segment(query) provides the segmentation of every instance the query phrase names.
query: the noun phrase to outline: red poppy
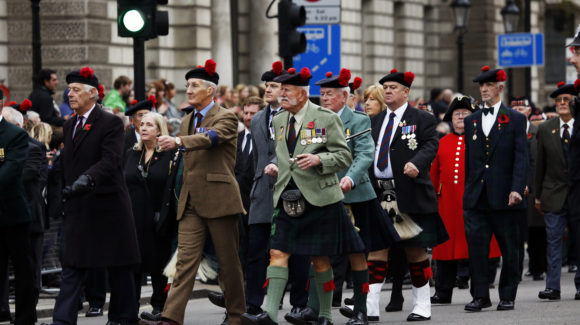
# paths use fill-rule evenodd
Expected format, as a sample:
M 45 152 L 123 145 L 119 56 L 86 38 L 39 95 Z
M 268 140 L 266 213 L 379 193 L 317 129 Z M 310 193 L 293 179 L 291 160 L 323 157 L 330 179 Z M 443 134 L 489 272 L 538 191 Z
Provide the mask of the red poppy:
M 314 122 L 312 121 L 310 122 L 309 122 L 307 126 L 309 129 L 313 129 L 314 127 Z
M 89 131 L 91 129 L 92 125 L 90 124 L 85 124 L 84 129 L 85 131 Z
M 527 136 L 528 139 L 532 139 L 533 135 L 532 133 L 528 133 Z
M 505 114 L 501 114 L 498 119 L 499 124 L 505 124 L 509 122 L 509 119 L 507 115 Z

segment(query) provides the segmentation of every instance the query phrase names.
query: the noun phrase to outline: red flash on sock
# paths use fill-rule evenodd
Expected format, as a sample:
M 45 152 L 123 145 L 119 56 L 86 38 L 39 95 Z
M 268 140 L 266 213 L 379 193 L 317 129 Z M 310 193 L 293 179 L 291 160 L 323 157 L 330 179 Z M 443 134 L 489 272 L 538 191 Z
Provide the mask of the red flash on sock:
M 366 282 L 362 284 L 362 293 L 366 293 L 365 294 L 370 292 L 369 284 L 370 283 Z
M 335 285 L 334 280 L 331 280 L 325 283 L 324 284 L 324 288 L 325 292 L 329 292 L 335 290 Z
M 264 289 L 267 288 L 269 282 L 269 278 L 268 280 L 267 278 L 263 286 Z
M 171 286 L 171 283 L 168 283 L 165 288 L 164 291 L 164 293 L 168 293 L 169 290 Z
M 433 278 L 433 273 L 431 268 L 430 266 L 428 267 L 423 269 L 424 275 L 426 280 L 428 280 L 432 278 Z

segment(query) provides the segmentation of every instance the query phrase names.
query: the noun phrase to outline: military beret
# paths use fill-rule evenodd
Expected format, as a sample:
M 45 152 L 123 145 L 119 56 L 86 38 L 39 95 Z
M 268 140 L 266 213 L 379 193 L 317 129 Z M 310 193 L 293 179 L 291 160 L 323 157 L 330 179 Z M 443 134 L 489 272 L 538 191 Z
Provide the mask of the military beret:
M 127 108 L 124 114 L 127 116 L 131 116 L 135 114 L 137 111 L 142 110 L 147 110 L 152 111 L 153 107 L 155 107 L 157 101 L 154 95 L 150 95 L 147 99 L 137 102 L 134 100 L 129 108 Z
M 261 80 L 265 82 L 273 81 L 274 79 L 275 78 L 283 74 L 287 74 L 287 71 L 283 69 L 283 65 L 281 61 L 277 61 L 272 64 L 272 69 L 267 71 L 262 74 Z
M 395 69 L 392 69 L 389 74 L 388 74 L 382 78 L 379 82 L 381 85 L 388 81 L 392 81 L 397 82 L 401 84 L 406 87 L 410 88 L 414 80 L 415 75 L 411 72 L 399 72 Z
M 326 78 L 320 80 L 314 83 L 319 86 L 321 87 L 328 88 L 343 88 L 348 87 L 349 82 L 351 77 L 351 73 L 350 70 L 344 68 L 340 70 L 339 75 L 334 76 L 330 71 L 326 73 Z
M 204 80 L 209 81 L 217 85 L 219 80 L 219 76 L 216 70 L 216 63 L 213 59 L 209 59 L 205 62 L 205 66 L 198 66 L 195 68 L 188 71 L 185 76 L 185 79 L 188 80 L 191 78 L 201 79 Z
M 524 96 L 518 96 L 512 100 L 510 104 L 511 107 L 518 106 L 523 106 L 528 107 L 530 106 L 530 102 L 528 98 Z
M 473 79 L 473 82 L 483 83 L 488 82 L 501 82 L 506 80 L 507 76 L 504 70 L 502 69 L 497 69 L 491 70 L 489 66 L 486 65 L 481 68 L 481 73 Z
M 0 99 L 3 99 L 4 97 L 4 91 L 3 93 L 2 89 L 0 89 Z
M 363 80 L 359 77 L 355 77 L 353 81 L 349 83 L 350 93 L 353 94 L 354 94 L 354 91 L 358 89 L 361 85 Z
M 305 67 L 298 72 L 293 68 L 288 69 L 288 73 L 280 75 L 272 81 L 277 82 L 284 84 L 299 86 L 308 86 L 309 82 L 312 77 L 310 70 Z
M 66 81 L 68 84 L 73 83 L 79 83 L 86 84 L 98 89 L 99 83 L 98 79 L 94 73 L 93 69 L 87 66 L 80 69 L 81 70 L 76 70 L 69 73 L 66 77 Z
M 453 99 L 448 108 L 444 116 L 443 121 L 451 121 L 452 119 L 452 115 L 454 110 L 461 109 L 466 109 L 473 113 L 476 109 L 470 97 L 464 96 L 458 96 Z
M 17 110 L 23 114 L 24 114 L 32 107 L 32 103 L 29 99 L 25 99 L 22 101 L 23 102 L 19 104 L 13 101 L 8 104 L 8 105 Z
M 557 84 L 557 89 L 550 94 L 550 98 L 555 98 L 560 95 L 563 94 L 569 94 L 573 96 L 578 96 L 578 95 L 580 88 L 580 79 L 575 79 L 577 80 L 573 83 L 575 84 L 566 84 L 562 81 Z
M 580 46 L 580 24 L 577 29 L 576 33 L 572 42 L 565 46 L 567 47 L 574 46 Z

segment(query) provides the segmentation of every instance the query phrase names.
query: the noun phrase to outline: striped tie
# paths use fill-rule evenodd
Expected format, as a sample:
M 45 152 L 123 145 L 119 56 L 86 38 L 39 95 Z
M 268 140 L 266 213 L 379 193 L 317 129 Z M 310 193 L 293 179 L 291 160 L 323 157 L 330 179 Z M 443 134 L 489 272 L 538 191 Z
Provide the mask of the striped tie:
M 388 158 L 391 136 L 393 127 L 394 119 L 396 115 L 393 111 L 389 116 L 389 120 L 382 138 L 379 154 L 377 161 L 377 167 L 380 171 L 384 171 L 388 165 Z
M 287 145 L 290 155 L 293 155 L 294 151 L 297 141 L 297 137 L 295 129 L 295 118 L 292 116 L 290 119 L 288 128 L 289 130 L 288 132 Z

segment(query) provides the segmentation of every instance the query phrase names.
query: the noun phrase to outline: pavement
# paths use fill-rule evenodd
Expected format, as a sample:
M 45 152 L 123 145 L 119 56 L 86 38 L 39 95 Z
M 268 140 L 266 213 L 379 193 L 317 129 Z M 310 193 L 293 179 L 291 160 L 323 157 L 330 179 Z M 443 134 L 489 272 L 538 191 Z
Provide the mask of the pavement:
M 526 276 L 520 284 L 514 311 L 496 311 L 496 307 L 499 300 L 497 288 L 497 283 L 499 276 L 496 280 L 496 288 L 489 291 L 493 306 L 478 313 L 468 313 L 463 310 L 465 304 L 472 300 L 468 290 L 455 289 L 452 304 L 448 305 L 432 305 L 432 319 L 426 324 L 527 324 L 580 324 L 580 301 L 574 300 L 575 289 L 574 284 L 574 275 L 567 272 L 567 268 L 562 268 L 562 299 L 558 301 L 544 301 L 537 298 L 538 292 L 544 289 L 545 281 L 534 281 Z M 219 287 L 214 285 L 206 285 L 197 281 L 187 307 L 184 325 L 204 324 L 220 324 L 223 318 L 224 310 L 211 304 L 206 297 L 208 291 L 219 291 Z M 381 298 L 381 309 L 380 321 L 374 324 L 406 324 L 406 318 L 412 308 L 412 294 L 409 286 L 404 287 L 403 293 L 405 300 L 402 312 L 385 313 L 384 308 L 389 301 L 391 284 L 385 284 Z M 50 322 L 54 298 L 43 297 L 38 303 L 39 322 Z M 107 321 L 106 310 L 104 316 L 85 319 L 84 315 L 88 307 L 85 302 L 85 309 L 79 313 L 78 324 L 89 325 L 104 325 Z M 141 311 L 150 311 L 151 307 L 147 303 L 151 293 L 151 286 L 144 286 L 142 290 Z M 279 324 L 289 324 L 283 320 L 284 314 L 290 311 L 289 297 L 286 293 L 283 307 L 279 315 Z M 333 320 L 335 324 L 343 324 L 348 320 L 339 314 L 338 308 L 333 308 Z M 350 297 L 353 291 L 349 289 L 344 289 L 343 298 Z M 435 289 L 431 287 L 432 295 Z

